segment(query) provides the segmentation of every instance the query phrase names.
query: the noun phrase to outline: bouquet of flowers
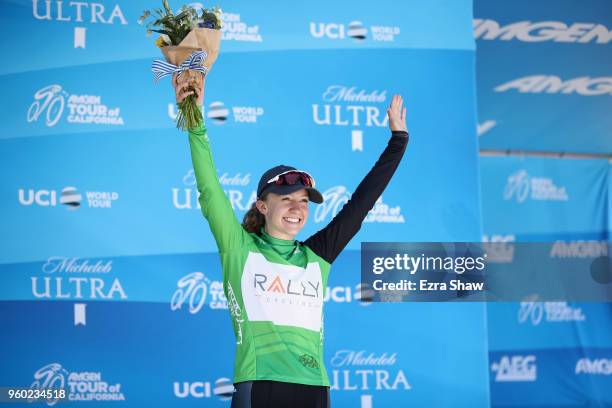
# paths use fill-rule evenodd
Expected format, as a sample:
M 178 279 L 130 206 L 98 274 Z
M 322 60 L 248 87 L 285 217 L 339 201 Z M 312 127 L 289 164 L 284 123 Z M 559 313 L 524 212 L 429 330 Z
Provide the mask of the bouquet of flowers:
M 195 92 L 178 104 L 179 112 L 177 118 L 177 127 L 182 130 L 192 128 L 200 124 L 203 119 L 201 111 L 197 106 L 195 90 L 201 86 L 204 77 L 209 71 L 216 60 L 220 49 L 222 20 L 221 19 L 221 8 L 203 9 L 199 12 L 191 6 L 183 6 L 176 15 L 169 6 L 167 0 L 162 0 L 162 8 L 155 9 L 152 14 L 147 9 L 137 22 L 142 25 L 150 18 L 155 19 L 146 24 L 148 36 L 155 32 L 160 34 L 155 43 L 161 49 L 166 61 L 158 60 L 154 62 L 152 68 L 156 81 L 165 76 L 176 74 L 189 76 L 190 90 Z

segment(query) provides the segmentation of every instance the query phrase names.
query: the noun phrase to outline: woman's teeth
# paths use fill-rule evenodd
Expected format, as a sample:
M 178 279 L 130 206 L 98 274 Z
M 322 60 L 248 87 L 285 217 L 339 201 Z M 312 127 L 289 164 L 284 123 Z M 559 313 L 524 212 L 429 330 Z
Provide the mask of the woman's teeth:
M 299 223 L 300 221 L 300 219 L 298 218 L 293 218 L 285 217 L 284 220 L 291 223 Z

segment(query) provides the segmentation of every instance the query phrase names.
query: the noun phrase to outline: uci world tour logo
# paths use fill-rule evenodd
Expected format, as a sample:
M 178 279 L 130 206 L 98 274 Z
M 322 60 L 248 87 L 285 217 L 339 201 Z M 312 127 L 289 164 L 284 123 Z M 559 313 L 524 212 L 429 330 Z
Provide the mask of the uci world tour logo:
M 99 208 L 108 209 L 112 208 L 112 204 L 119 199 L 119 193 L 110 191 L 85 191 L 83 196 L 75 186 L 69 186 L 60 190 L 46 189 L 34 189 L 30 188 L 26 189 L 22 188 L 18 189 L 18 199 L 20 204 L 24 206 L 31 206 L 54 207 L 60 205 L 71 211 L 81 208 L 83 206 L 90 208 Z
M 63 89 L 61 85 L 55 84 L 44 87 L 35 92 L 33 96 L 34 100 L 27 111 L 27 122 L 44 122 L 47 127 L 52 127 L 59 123 L 66 112 L 66 121 L 70 124 L 105 125 L 124 125 L 123 119 L 120 115 L 120 107 L 110 108 L 102 102 L 102 97 L 98 95 L 86 95 L 70 94 Z
M 368 27 L 362 22 L 358 20 L 353 20 L 347 24 L 323 22 L 310 22 L 309 28 L 311 36 L 318 39 L 342 40 L 348 38 L 352 39 L 357 43 L 365 43 L 370 36 L 373 41 L 380 42 L 394 42 L 396 38 L 400 33 L 400 28 L 396 26 L 392 26 L 372 25 Z
M 213 385 L 210 381 L 198 381 L 194 382 L 182 381 L 183 382 L 175 381 L 173 384 L 174 397 L 182 399 L 189 398 L 195 398 L 199 399 L 206 398 L 211 398 L 213 395 L 218 397 L 222 401 L 227 401 L 231 400 L 234 392 L 234 387 L 232 382 L 230 379 L 222 377 L 216 380 Z
M 230 107 L 226 106 L 224 102 L 220 101 L 214 101 L 208 105 L 208 109 L 206 111 L 206 118 L 210 120 L 210 122 L 216 125 L 222 125 L 226 123 L 256 124 L 264 115 L 264 108 L 260 106 L 234 106 Z M 175 104 L 168 104 L 168 115 L 172 120 L 176 120 L 178 112 L 177 112 Z

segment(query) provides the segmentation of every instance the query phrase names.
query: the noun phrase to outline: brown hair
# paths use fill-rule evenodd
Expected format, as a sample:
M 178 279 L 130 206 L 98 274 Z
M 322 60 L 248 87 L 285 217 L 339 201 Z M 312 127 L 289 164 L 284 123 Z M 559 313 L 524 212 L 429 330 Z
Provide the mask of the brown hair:
M 261 229 L 265 224 L 265 218 L 263 214 L 258 210 L 254 202 L 251 207 L 244 216 L 242 224 L 243 228 L 249 233 L 253 233 L 260 234 Z

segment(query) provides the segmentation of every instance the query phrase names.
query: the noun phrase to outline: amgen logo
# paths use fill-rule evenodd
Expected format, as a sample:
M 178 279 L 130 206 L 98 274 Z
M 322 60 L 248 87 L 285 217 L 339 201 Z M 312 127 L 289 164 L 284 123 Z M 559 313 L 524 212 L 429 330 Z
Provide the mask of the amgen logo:
M 612 95 L 612 77 L 599 77 L 593 78 L 585 76 L 564 80 L 557 76 L 553 75 L 531 75 L 516 79 L 500 85 L 495 88 L 495 92 L 506 92 L 512 90 L 522 93 L 539 94 L 543 93 L 548 94 L 577 94 L 583 96 L 589 96 Z
M 535 22 L 527 21 L 521 21 L 508 24 L 502 27 L 498 22 L 490 19 L 473 19 L 474 34 L 474 38 L 484 40 L 496 40 L 509 41 L 514 39 L 525 42 L 541 42 L 552 41 L 562 43 L 584 43 L 608 44 L 612 39 L 612 31 L 605 26 L 600 24 L 588 23 L 575 23 L 568 26 L 564 22 L 552 21 Z

